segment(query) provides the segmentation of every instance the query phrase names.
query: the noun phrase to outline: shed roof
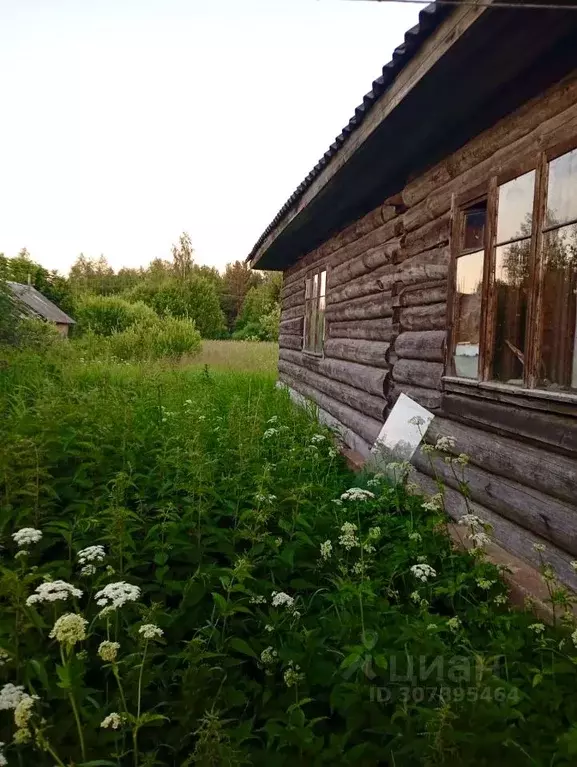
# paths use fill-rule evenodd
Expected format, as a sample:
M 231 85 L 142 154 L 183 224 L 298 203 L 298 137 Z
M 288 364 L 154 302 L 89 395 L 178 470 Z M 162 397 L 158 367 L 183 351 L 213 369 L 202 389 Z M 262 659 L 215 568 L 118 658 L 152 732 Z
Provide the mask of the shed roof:
M 7 285 L 19 302 L 24 305 L 27 310 L 44 319 L 59 324 L 73 325 L 75 321 L 60 309 L 35 288 L 31 286 L 15 282 L 7 281 Z

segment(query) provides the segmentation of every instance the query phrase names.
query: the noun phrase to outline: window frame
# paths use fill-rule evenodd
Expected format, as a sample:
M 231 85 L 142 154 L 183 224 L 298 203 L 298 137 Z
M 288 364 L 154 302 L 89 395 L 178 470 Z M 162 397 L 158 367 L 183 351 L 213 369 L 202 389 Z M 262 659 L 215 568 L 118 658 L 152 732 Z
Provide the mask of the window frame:
M 448 328 L 443 388 L 468 386 L 488 392 L 502 389 L 510 393 L 517 392 L 525 402 L 531 395 L 544 401 L 556 399 L 564 403 L 577 404 L 577 389 L 550 389 L 538 385 L 543 333 L 543 300 L 545 278 L 543 244 L 544 230 L 554 229 L 545 226 L 550 162 L 577 148 L 577 138 L 574 137 L 537 152 L 532 156 L 491 175 L 489 179 L 461 194 L 452 194 L 450 221 L 450 263 L 448 277 L 449 286 L 447 312 Z M 529 256 L 529 286 L 527 300 L 527 333 L 522 387 L 495 380 L 493 376 L 497 301 L 495 282 L 497 223 L 499 186 L 535 170 L 535 181 L 532 212 L 532 226 Z M 457 304 L 455 299 L 457 292 L 456 279 L 458 258 L 466 252 L 461 246 L 464 234 L 463 227 L 466 211 L 486 200 L 485 245 L 481 307 L 480 342 L 478 375 L 476 379 L 460 377 L 455 374 L 454 357 L 456 343 L 455 332 Z
M 326 300 L 328 285 L 328 270 L 326 265 L 320 265 L 311 269 L 305 274 L 304 281 L 304 288 L 305 292 L 303 325 L 302 348 L 302 353 L 316 357 L 324 357 L 324 345 L 326 337 Z M 322 338 L 319 345 L 316 337 L 318 330 L 317 320 L 321 298 L 324 298 L 325 302 L 322 330 Z M 307 283 L 312 280 L 314 286 L 314 279 L 315 275 L 318 279 L 318 295 L 307 298 Z M 309 326 L 312 322 L 315 326 L 315 344 L 313 348 L 308 347 Z M 323 272 L 325 274 L 324 287 L 324 297 L 321 293 L 322 277 Z M 313 308 L 310 315 L 308 309 L 311 304 Z

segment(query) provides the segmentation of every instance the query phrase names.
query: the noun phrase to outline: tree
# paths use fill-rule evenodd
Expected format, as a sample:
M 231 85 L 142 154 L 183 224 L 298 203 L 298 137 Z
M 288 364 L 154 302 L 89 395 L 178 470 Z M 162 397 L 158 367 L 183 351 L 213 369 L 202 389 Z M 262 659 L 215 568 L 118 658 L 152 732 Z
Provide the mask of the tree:
M 185 231 L 180 235 L 178 244 L 172 246 L 173 266 L 175 276 L 180 280 L 184 281 L 191 275 L 194 263 L 194 251 L 192 247 L 190 236 Z
M 237 261 L 227 264 L 222 282 L 221 305 L 225 314 L 228 327 L 232 329 L 234 326 L 249 288 L 255 287 L 261 282 L 262 278 L 257 272 L 253 272 L 246 262 Z

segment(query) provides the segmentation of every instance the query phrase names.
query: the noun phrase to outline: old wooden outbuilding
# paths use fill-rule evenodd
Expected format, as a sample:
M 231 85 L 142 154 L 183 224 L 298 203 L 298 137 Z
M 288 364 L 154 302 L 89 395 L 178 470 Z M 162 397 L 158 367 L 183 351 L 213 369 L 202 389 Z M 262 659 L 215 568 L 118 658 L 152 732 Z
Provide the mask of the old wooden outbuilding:
M 260 238 L 249 257 L 253 268 L 284 271 L 280 341 L 279 378 L 294 392 L 316 402 L 325 420 L 340 428 L 347 445 L 366 456 L 399 392 L 404 392 L 437 414 L 429 434 L 451 434 L 456 440 L 455 452 L 471 455 L 468 479 L 475 512 L 493 524 L 496 537 L 512 552 L 537 565 L 540 557 L 533 544 L 546 544 L 548 559 L 567 583 L 577 586 L 571 562 L 577 555 L 577 9 L 493 6 L 484 5 L 427 6 L 348 124 Z M 418 453 L 413 460 L 423 487 L 433 489 L 426 460 Z M 449 509 L 457 517 L 464 511 L 463 497 L 448 489 Z M 444 471 L 448 488 L 456 486 L 449 470 Z

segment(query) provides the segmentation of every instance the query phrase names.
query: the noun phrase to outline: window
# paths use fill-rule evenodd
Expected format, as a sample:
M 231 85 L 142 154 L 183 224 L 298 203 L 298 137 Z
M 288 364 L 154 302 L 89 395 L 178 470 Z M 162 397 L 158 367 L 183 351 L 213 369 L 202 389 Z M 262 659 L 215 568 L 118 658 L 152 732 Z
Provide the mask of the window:
M 577 148 L 559 156 L 548 156 L 543 152 L 529 171 L 500 183 L 492 179 L 486 197 L 457 208 L 453 226 L 454 286 L 453 299 L 451 373 L 462 378 L 495 381 L 521 387 L 555 390 L 577 390 Z
M 325 335 L 326 269 L 321 269 L 309 274 L 305 281 L 305 315 L 303 339 L 303 347 L 304 351 L 318 355 L 322 354 Z

